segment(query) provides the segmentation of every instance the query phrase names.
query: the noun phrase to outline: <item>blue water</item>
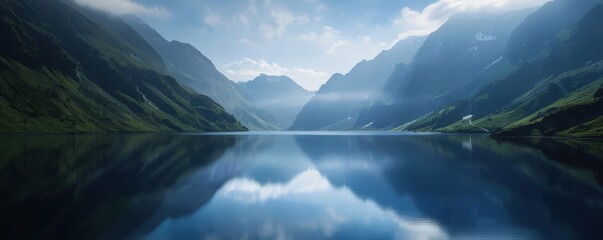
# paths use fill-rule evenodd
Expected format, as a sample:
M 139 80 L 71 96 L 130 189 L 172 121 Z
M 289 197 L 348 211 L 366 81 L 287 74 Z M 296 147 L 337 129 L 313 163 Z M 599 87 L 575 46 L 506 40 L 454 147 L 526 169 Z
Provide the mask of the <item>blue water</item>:
M 0 178 L 2 239 L 236 239 L 600 239 L 603 225 L 602 143 L 597 141 L 530 139 L 499 140 L 482 135 L 473 135 L 319 132 L 305 133 L 278 133 L 160 134 L 53 136 L 0 136 Z

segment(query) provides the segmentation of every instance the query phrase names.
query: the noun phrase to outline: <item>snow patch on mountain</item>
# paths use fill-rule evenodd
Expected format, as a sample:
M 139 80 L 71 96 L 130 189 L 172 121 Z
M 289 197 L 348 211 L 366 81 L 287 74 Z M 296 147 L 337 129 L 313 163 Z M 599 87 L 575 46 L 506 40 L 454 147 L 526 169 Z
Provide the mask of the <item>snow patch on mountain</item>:
M 478 41 L 485 42 L 489 41 L 493 41 L 497 39 L 498 38 L 494 35 L 486 34 L 488 35 L 481 33 L 483 32 L 478 32 L 480 33 L 475 34 L 475 39 Z
M 375 123 L 373 122 L 371 122 L 367 124 L 362 127 L 362 129 L 364 129 L 370 127 Z
M 499 62 L 504 58 L 502 56 L 500 57 L 489 65 L 484 68 L 484 70 L 485 70 L 493 66 Z

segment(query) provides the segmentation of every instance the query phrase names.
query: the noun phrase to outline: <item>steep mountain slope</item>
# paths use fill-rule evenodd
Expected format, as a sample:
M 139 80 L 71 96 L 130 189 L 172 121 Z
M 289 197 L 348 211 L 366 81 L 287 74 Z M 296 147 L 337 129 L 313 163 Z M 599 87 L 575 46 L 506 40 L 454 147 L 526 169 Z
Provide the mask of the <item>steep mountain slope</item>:
M 370 104 L 383 98 L 383 89 L 390 74 L 398 64 L 402 63 L 406 64 L 414 55 L 424 42 L 425 37 L 411 37 L 399 42 L 389 50 L 383 51 L 372 60 L 364 60 L 356 65 L 350 72 L 345 75 L 339 74 L 334 74 L 318 91 L 309 103 L 305 105 L 293 124 L 290 129 L 295 130 L 345 130 L 353 127 L 361 110 L 369 106 Z
M 400 85 L 397 94 L 404 100 L 410 100 L 423 97 L 432 98 L 442 94 L 460 85 L 477 76 L 479 72 L 486 68 L 501 57 L 506 43 L 516 26 L 530 13 L 527 9 L 519 12 L 514 12 L 491 16 L 460 15 L 451 17 L 442 27 L 430 35 L 410 66 L 404 79 L 390 79 L 394 81 L 398 81 Z
M 601 136 L 601 131 L 597 130 L 600 123 L 596 120 L 601 114 L 597 92 L 603 76 L 603 47 L 600 43 L 603 32 L 599 25 L 603 18 L 603 5 L 597 5 L 578 22 L 557 33 L 553 39 L 548 39 L 545 47 L 533 58 L 520 64 L 519 68 L 508 75 L 483 87 L 478 93 L 460 103 L 448 107 L 436 114 L 430 114 L 402 128 L 408 130 L 476 131 L 476 128 L 460 120 L 465 115 L 474 114 L 474 124 L 496 132 L 500 135 L 542 135 L 585 136 Z M 548 20 L 541 17 L 541 23 L 545 24 Z M 552 19 L 558 15 L 547 15 Z M 550 9 L 545 5 L 543 9 Z M 541 15 L 538 10 L 535 14 Z M 552 2 L 548 4 L 559 4 Z
M 312 97 L 314 94 L 303 88 L 287 76 L 270 76 L 262 74 L 253 80 L 244 83 L 240 83 L 241 89 L 251 97 L 258 107 L 266 110 L 272 114 L 278 122 L 278 126 L 282 129 L 288 129 L 291 125 L 302 108 Z
M 588 65 L 576 70 L 565 72 L 552 81 L 548 82 L 547 89 L 527 100 L 522 100 L 535 106 L 517 116 L 531 115 L 504 127 L 496 134 L 501 135 L 552 135 L 590 137 L 603 137 L 603 93 L 602 89 L 603 83 L 603 46 L 600 41 L 603 37 L 603 31 L 600 27 L 600 23 L 603 22 L 603 5 L 597 5 L 575 25 L 569 28 L 558 36 L 548 54 L 547 62 L 554 70 L 579 67 L 584 64 Z M 522 106 L 512 106 L 511 111 L 518 111 Z M 539 85 L 530 92 L 537 92 Z
M 592 7 L 601 2 L 600 0 L 582 0 L 578 1 L 568 0 L 555 0 L 544 5 L 525 19 L 514 31 L 507 44 L 505 54 L 505 58 L 515 64 L 529 61 L 538 55 L 545 49 L 550 46 L 551 41 L 558 34 L 569 26 L 575 23 L 587 13 Z
M 532 10 L 529 9 L 494 15 L 490 14 L 465 14 L 452 17 L 436 31 L 431 34 L 417 53 L 412 63 L 405 67 L 396 69 L 388 80 L 388 91 L 391 95 L 393 100 L 387 105 L 376 105 L 364 110 L 356 126 L 361 126 L 372 123 L 374 128 L 386 128 L 412 120 L 440 107 L 463 98 L 477 89 L 481 85 L 493 80 L 502 73 L 513 67 L 502 58 L 506 44 L 513 31 Z
M 127 131 L 241 130 L 246 129 L 221 107 L 206 96 L 195 94 L 179 86 L 174 79 L 164 74 L 164 67 L 160 57 L 137 33 L 121 21 L 104 14 L 84 10 L 66 1 L 23 0 L 25 1 L 0 1 L 0 32 L 3 37 L 3 43 L 0 47 L 0 132 L 42 132 Z
M 168 41 L 157 32 L 139 19 L 134 17 L 126 17 L 125 20 L 133 28 L 156 50 L 166 63 L 168 72 L 183 84 L 191 88 L 197 92 L 208 96 L 220 104 L 246 126 L 254 130 L 274 130 L 278 129 L 276 119 L 263 109 L 257 107 L 249 97 L 245 95 L 237 84 L 229 79 L 217 70 L 213 63 L 193 46 L 189 44 L 176 41 Z

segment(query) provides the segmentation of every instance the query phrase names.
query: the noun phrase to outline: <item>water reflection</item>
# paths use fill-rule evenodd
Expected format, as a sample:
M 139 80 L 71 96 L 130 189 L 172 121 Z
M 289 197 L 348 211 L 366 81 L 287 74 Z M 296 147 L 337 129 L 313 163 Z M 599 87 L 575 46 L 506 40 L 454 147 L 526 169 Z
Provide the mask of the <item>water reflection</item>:
M 217 173 L 218 180 L 206 179 L 205 185 L 188 195 L 187 202 L 172 204 L 168 211 L 156 213 L 156 209 L 176 195 L 165 195 L 170 190 L 179 186 L 179 182 L 185 177 L 195 173 L 196 169 L 209 165 L 237 143 L 237 137 L 201 137 L 166 135 L 89 135 L 85 136 L 8 136 L 0 137 L 0 189 L 2 196 L 0 203 L 2 239 L 76 239 L 93 238 L 116 239 L 128 236 L 135 227 L 150 216 L 155 216 L 157 224 L 168 218 L 186 215 L 200 207 L 209 200 L 220 186 L 228 172 Z
M 596 218 L 603 214 L 603 191 L 601 186 L 602 154 L 601 142 L 522 139 L 511 142 L 470 135 L 346 135 L 342 134 L 262 135 L 245 134 L 240 136 L 176 135 L 50 136 L 0 137 L 0 190 L 6 197 L 1 198 L 2 225 L 9 238 L 68 238 L 198 239 L 597 239 L 603 223 Z
M 559 166 L 557 159 L 548 158 L 540 148 L 524 148 L 512 143 L 498 142 L 486 137 L 475 136 L 435 135 L 431 136 L 397 137 L 390 136 L 376 137 L 314 139 L 310 136 L 299 137 L 299 144 L 334 184 L 347 186 L 360 197 L 374 200 L 384 207 L 393 209 L 399 213 L 432 219 L 441 225 L 451 238 L 476 238 L 497 237 L 505 239 L 527 238 L 566 239 L 588 239 L 597 238 L 601 223 L 591 217 L 602 213 L 602 198 L 600 186 L 591 184 L 575 174 L 573 169 L 566 166 Z M 364 159 L 365 163 L 374 167 L 361 169 L 345 164 L 350 159 Z M 319 166 L 334 166 L 333 161 L 340 161 L 344 171 L 323 169 Z M 339 156 L 328 148 L 334 145 L 343 150 Z M 600 166 L 589 165 L 591 171 L 600 172 Z M 381 191 L 382 186 L 390 186 L 394 191 Z M 372 173 L 374 168 L 380 168 L 379 174 Z M 579 148 L 578 152 L 586 152 L 585 148 Z M 590 143 L 600 148 L 601 143 Z M 572 158 L 579 162 L 584 158 Z M 555 147 L 564 143 L 554 143 Z M 400 199 L 402 195 L 409 199 Z
M 347 188 L 339 188 L 332 186 L 326 178 L 316 169 L 307 169 L 285 183 L 277 183 L 261 184 L 249 178 L 236 178 L 227 183 L 206 207 L 189 218 L 175 220 L 167 222 L 146 238 L 153 239 L 165 239 L 170 237 L 192 239 L 207 237 L 213 232 L 220 239 L 291 239 L 295 238 L 310 239 L 336 238 L 341 239 L 361 239 L 372 238 L 389 239 L 403 237 L 411 239 L 444 239 L 445 235 L 437 225 L 425 220 L 407 219 L 392 211 L 384 209 L 374 202 L 359 199 Z M 205 226 L 201 228 L 197 227 L 201 222 Z

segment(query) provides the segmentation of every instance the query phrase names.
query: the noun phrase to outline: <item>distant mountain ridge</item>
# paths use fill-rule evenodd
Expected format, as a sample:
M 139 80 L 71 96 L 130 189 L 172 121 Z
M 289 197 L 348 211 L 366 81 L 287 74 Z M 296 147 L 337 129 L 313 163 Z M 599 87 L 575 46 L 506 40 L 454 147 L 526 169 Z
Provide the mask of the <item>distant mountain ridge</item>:
M 180 82 L 198 92 L 208 96 L 220 104 L 246 126 L 253 130 L 278 130 L 276 119 L 268 112 L 256 106 L 248 96 L 244 94 L 238 85 L 219 72 L 211 61 L 194 47 L 189 44 L 176 41 L 169 41 L 164 38 L 156 31 L 136 17 L 125 17 L 126 22 L 136 30 L 161 56 L 164 60 L 166 64 L 168 72 L 174 76 Z
M 603 137 L 603 27 L 603 0 L 552 0 L 537 9 L 528 9 L 497 14 L 477 13 L 455 15 L 429 36 L 408 38 L 383 51 L 373 59 L 360 61 L 346 74 L 335 73 L 316 93 L 307 91 L 286 76 L 271 76 L 263 74 L 248 82 L 236 84 L 218 71 L 212 61 L 190 44 L 167 40 L 141 20 L 131 16 L 116 16 L 82 7 L 69 0 L 0 1 L 0 34 L 4 37 L 0 49 L 0 132 L 202 131 L 250 130 L 383 130 L 457 132 L 486 132 L 499 136 L 526 136 Z
M 582 0 L 578 1 L 566 0 L 554 0 L 545 4 L 536 11 L 528 16 L 524 22 L 515 29 L 507 44 L 505 54 L 505 58 L 515 64 L 528 61 L 535 57 L 548 47 L 552 39 L 558 34 L 563 31 L 569 26 L 575 23 L 583 17 L 595 5 L 603 2 L 600 0 Z
M 461 120 L 462 116 L 473 115 L 473 124 L 485 128 L 499 136 L 533 135 L 556 136 L 601 137 L 603 133 L 602 111 L 599 90 L 603 82 L 603 46 L 600 42 L 603 32 L 599 25 L 603 18 L 603 6 L 600 1 L 575 1 L 557 0 L 548 3 L 528 17 L 517 29 L 512 38 L 524 38 L 520 33 L 535 32 L 544 24 L 557 23 L 557 32 L 549 33 L 548 37 L 533 41 L 539 50 L 535 52 L 522 52 L 523 45 L 513 44 L 516 40 L 510 40 L 505 53 L 514 52 L 523 56 L 513 61 L 513 57 L 505 57 L 515 67 L 496 80 L 486 85 L 466 99 L 433 112 L 399 128 L 400 130 L 425 131 L 467 131 L 472 132 L 483 131 Z M 558 21 L 558 16 L 574 16 L 564 21 Z M 581 17 L 574 17 L 581 12 Z
M 301 111 L 291 129 L 296 130 L 370 130 L 375 129 L 408 131 L 489 132 L 499 136 L 528 135 L 594 137 L 603 137 L 603 99 L 603 45 L 600 41 L 603 37 L 603 29 L 598 26 L 603 20 L 603 1 L 597 0 L 574 1 L 568 0 L 553 0 L 536 9 L 529 9 L 497 14 L 472 13 L 454 16 L 426 39 L 408 64 L 390 64 L 376 59 L 359 63 L 346 75 L 334 74 Z M 374 90 L 380 85 L 382 89 Z
M 383 51 L 372 60 L 364 60 L 354 66 L 350 72 L 344 75 L 340 74 L 334 74 L 317 92 L 310 102 L 305 105 L 294 122 L 290 129 L 293 130 L 345 130 L 351 128 L 355 123 L 359 113 L 373 102 L 383 98 L 383 89 L 390 74 L 398 64 L 411 60 L 424 41 L 426 37 L 410 37 L 399 42 L 390 49 Z
M 507 71 L 510 67 L 508 63 L 502 59 L 507 41 L 514 30 L 532 10 L 530 9 L 492 15 L 478 13 L 464 14 L 453 16 L 437 30 L 430 35 L 415 56 L 412 62 L 403 68 L 398 68 L 393 72 L 388 80 L 386 92 L 391 96 L 388 102 L 377 103 L 363 110 L 355 127 L 359 128 L 368 124 L 377 129 L 390 128 L 405 123 L 428 113 L 433 110 L 463 98 L 488 82 L 493 80 L 502 72 Z
M 171 77 L 167 75 L 161 58 L 137 33 L 121 20 L 103 13 L 81 8 L 70 1 L 23 0 L 23 1 L 0 1 L 0 31 L 3 37 L 3 43 L 0 47 L 0 132 L 87 132 L 110 131 L 204 131 L 241 130 L 247 129 L 211 99 L 183 88 Z
M 311 92 L 302 87 L 289 77 L 284 75 L 280 76 L 270 75 L 265 74 L 261 74 L 252 80 L 245 82 L 241 82 L 238 84 L 245 89 L 247 93 L 256 89 L 259 90 L 267 90 L 272 89 L 277 92 L 283 92 L 287 93 L 292 92 L 304 92 L 308 93 Z
M 244 92 L 250 96 L 258 107 L 266 110 L 272 114 L 278 122 L 278 126 L 282 129 L 288 129 L 291 125 L 304 105 L 313 97 L 314 93 L 303 88 L 290 78 L 286 76 L 270 76 L 262 73 L 261 75 L 252 80 L 247 82 L 239 83 Z

